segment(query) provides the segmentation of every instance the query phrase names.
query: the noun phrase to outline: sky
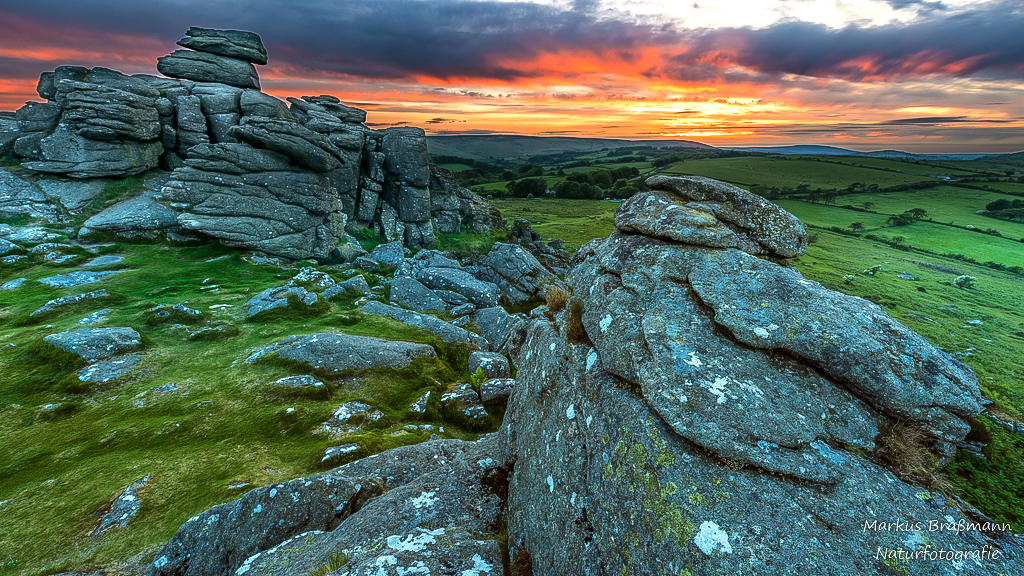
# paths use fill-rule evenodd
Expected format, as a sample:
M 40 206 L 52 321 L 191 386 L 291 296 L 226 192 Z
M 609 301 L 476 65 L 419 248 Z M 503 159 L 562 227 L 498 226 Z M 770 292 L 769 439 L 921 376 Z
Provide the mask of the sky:
M 34 98 L 37 75 L 61 65 L 105 66 L 129 73 L 155 73 L 156 58 L 169 53 L 189 26 L 250 30 L 261 34 L 270 56 L 269 65 L 258 67 L 264 91 L 277 96 L 331 94 L 368 111 L 368 123 L 375 127 L 403 124 L 423 127 L 431 134 L 510 134 L 694 140 L 718 146 L 824 144 L 867 150 L 895 148 L 915 152 L 1012 152 L 1024 149 L 1024 0 L 539 0 L 528 2 L 493 0 L 292 0 L 287 2 L 199 0 L 0 0 L 0 110 L 13 110 Z

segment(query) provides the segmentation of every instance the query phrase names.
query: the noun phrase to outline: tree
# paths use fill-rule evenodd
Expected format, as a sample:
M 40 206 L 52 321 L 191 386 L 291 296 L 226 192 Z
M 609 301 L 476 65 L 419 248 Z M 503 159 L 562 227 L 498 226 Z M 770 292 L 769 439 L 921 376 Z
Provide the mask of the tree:
M 863 205 L 863 209 L 866 210 L 870 210 L 875 207 L 875 203 L 868 201 L 870 202 L 865 202 Z
M 891 238 L 891 242 L 896 245 L 901 246 L 905 244 L 906 239 L 903 235 L 898 235 Z
M 849 226 L 850 230 L 854 232 L 862 232 L 865 230 L 865 226 L 863 222 L 858 221 L 852 222 Z

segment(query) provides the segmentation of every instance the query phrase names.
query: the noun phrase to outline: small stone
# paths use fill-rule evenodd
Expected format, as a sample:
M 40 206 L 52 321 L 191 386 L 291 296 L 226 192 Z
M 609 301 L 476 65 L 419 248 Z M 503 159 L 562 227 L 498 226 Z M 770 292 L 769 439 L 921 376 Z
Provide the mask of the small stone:
M 0 285 L 0 290 L 12 290 L 17 288 L 21 286 L 28 279 L 24 278 L 17 278 Z
M 500 354 L 493 352 L 475 351 L 470 354 L 468 362 L 468 370 L 470 374 L 474 374 L 479 367 L 488 378 L 509 378 L 511 375 L 511 368 L 508 359 Z
M 62 350 L 79 356 L 90 363 L 109 358 L 122 351 L 134 349 L 141 345 L 141 337 L 134 329 L 126 327 L 115 327 L 111 328 L 86 328 L 45 336 L 44 341 Z
M 77 376 L 80 381 L 102 384 L 120 377 L 128 373 L 135 368 L 141 359 L 141 354 L 127 354 L 102 361 L 82 369 L 77 372 Z
M 321 462 L 325 462 L 329 460 L 343 456 L 357 451 L 360 449 L 360 445 L 355 443 L 349 443 L 338 446 L 330 447 L 325 450 Z
M 102 516 L 99 526 L 89 536 L 98 536 L 115 527 L 125 527 L 130 519 L 137 513 L 141 505 L 141 500 L 138 493 L 150 480 L 151 476 L 147 475 L 125 488 L 123 492 L 112 502 L 107 513 Z
M 427 392 L 422 396 L 411 406 L 409 410 L 414 413 L 421 414 L 425 413 L 428 401 L 430 397 L 431 392 Z
M 80 324 L 87 324 L 97 322 L 102 320 L 113 310 L 108 308 L 107 309 L 103 309 L 93 313 L 83 318 L 76 323 Z
M 320 388 L 325 386 L 324 383 L 312 376 L 308 375 L 300 375 L 282 378 L 271 383 L 270 386 L 282 386 L 296 388 L 303 388 L 307 387 L 312 388 Z
M 40 279 L 39 282 L 54 287 L 72 287 L 100 281 L 111 275 L 121 272 L 121 271 L 92 272 L 88 271 L 75 271 L 70 273 L 58 275 L 51 277 Z
M 488 405 L 506 403 L 510 396 L 515 385 L 516 381 L 510 378 L 496 378 L 485 381 L 480 388 L 480 397 L 483 404 Z
M 81 265 L 84 267 L 95 267 L 106 266 L 120 263 L 123 259 L 123 257 L 114 255 L 104 255 L 93 259 Z

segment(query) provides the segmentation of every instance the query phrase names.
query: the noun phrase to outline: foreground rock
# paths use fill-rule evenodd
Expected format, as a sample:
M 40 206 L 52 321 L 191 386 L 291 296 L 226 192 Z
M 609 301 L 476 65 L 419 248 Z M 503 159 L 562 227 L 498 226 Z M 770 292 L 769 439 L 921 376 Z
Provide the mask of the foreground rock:
M 313 368 L 332 373 L 339 373 L 349 370 L 362 370 L 370 368 L 404 368 L 417 358 L 424 357 L 436 357 L 434 349 L 428 345 L 402 341 L 390 341 L 377 338 L 325 333 L 319 333 L 306 336 L 291 336 L 276 344 L 261 349 L 246 359 L 247 364 L 270 354 L 276 354 L 277 357 L 306 364 Z
M 456 342 L 471 343 L 481 347 L 488 347 L 489 345 L 485 339 L 464 329 L 433 316 L 386 305 L 376 301 L 372 301 L 365 304 L 362 308 L 363 312 L 387 317 L 407 325 L 427 330 L 445 342 Z
M 523 247 L 514 244 L 496 243 L 484 258 L 477 262 L 474 269 L 480 279 L 495 284 L 501 291 L 503 300 L 510 305 L 517 305 L 542 298 L 544 290 L 549 286 L 565 290 L 565 285 L 548 269 Z
M 113 327 L 111 328 L 88 328 L 48 335 L 44 337 L 44 341 L 63 351 L 76 355 L 90 363 L 109 358 L 120 352 L 132 350 L 141 345 L 141 337 L 134 329 L 125 327 Z
M 466 574 L 501 573 L 496 558 L 519 574 L 572 576 L 594 574 L 786 575 L 819 574 L 846 576 L 900 572 L 930 575 L 1024 573 L 1024 542 L 961 501 L 956 503 L 896 476 L 877 445 L 902 440 L 900 426 L 924 432 L 928 442 L 903 445 L 915 457 L 942 459 L 965 437 L 968 420 L 979 415 L 981 398 L 973 374 L 868 303 L 827 290 L 788 269 L 735 248 L 693 243 L 693 218 L 671 219 L 689 199 L 655 192 L 620 211 L 616 233 L 586 245 L 575 257 L 566 279 L 584 312 L 574 317 L 571 304 L 551 317 L 512 315 L 497 307 L 474 313 L 511 358 L 517 379 L 490 379 L 478 391 L 465 383 L 441 395 L 445 410 L 468 410 L 509 399 L 500 432 L 416 478 L 394 483 L 335 526 L 303 533 L 276 528 L 277 517 L 240 514 L 269 524 L 275 542 L 263 541 L 255 529 L 207 526 L 205 539 L 223 543 L 233 533 L 253 535 L 238 541 L 239 554 L 219 574 L 304 574 L 324 568 L 333 553 L 350 558 L 339 573 L 415 573 L 439 566 Z M 746 235 L 754 252 L 780 254 L 799 249 L 802 241 L 782 216 L 761 214 L 738 193 L 726 199 L 728 219 L 707 224 Z M 155 574 L 199 574 L 206 557 L 197 557 L 188 571 L 161 567 L 186 565 L 188 536 L 204 529 L 192 520 L 158 556 Z M 368 458 L 328 473 L 355 478 L 357 470 L 392 476 L 393 467 Z M 507 524 L 508 555 L 501 560 L 488 536 L 496 533 L 499 517 Z M 374 456 L 393 463 L 421 447 Z M 950 562 L 919 555 L 940 551 L 954 556 Z M 756 222 L 778 222 L 778 239 Z M 636 205 L 664 211 L 655 222 Z
M 333 555 L 345 554 L 350 560 L 345 566 L 378 570 L 388 567 L 408 573 L 421 573 L 426 566 L 480 575 L 501 574 L 501 554 L 496 542 L 487 538 L 495 534 L 502 497 L 500 488 L 502 473 L 494 469 L 494 461 L 487 457 L 491 445 L 439 440 L 389 451 L 311 477 L 257 489 L 237 501 L 216 507 L 188 521 L 156 556 L 152 573 L 156 576 L 182 576 L 307 574 L 325 566 Z M 491 478 L 497 479 L 498 492 L 489 487 Z

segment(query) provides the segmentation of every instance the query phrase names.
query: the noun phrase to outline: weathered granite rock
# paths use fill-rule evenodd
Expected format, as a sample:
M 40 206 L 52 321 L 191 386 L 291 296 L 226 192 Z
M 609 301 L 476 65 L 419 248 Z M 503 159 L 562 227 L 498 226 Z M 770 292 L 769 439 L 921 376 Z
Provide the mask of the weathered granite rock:
M 505 301 L 513 306 L 543 297 L 543 292 L 548 285 L 567 290 L 564 283 L 554 274 L 544 266 L 529 252 L 518 244 L 496 243 L 488 253 L 476 263 L 474 269 L 479 278 L 497 285 Z
M 5 156 L 13 154 L 15 142 L 23 135 L 19 130 L 17 121 L 15 117 L 9 113 L 0 113 L 0 156 Z
M 296 110 L 308 116 L 318 113 L 330 116 L 345 124 L 360 124 L 366 121 L 366 112 L 360 109 L 343 105 L 337 97 L 326 95 L 319 96 L 304 96 L 300 99 L 288 98 L 293 110 Z M 303 122 L 308 123 L 308 119 L 303 118 Z
M 886 470 L 855 454 L 815 440 L 810 447 L 834 468 L 841 481 L 833 488 L 772 474 L 756 468 L 724 465 L 720 456 L 685 441 L 651 404 L 652 396 L 635 394 L 607 370 L 604 345 L 569 344 L 547 320 L 533 320 L 521 336 L 523 343 L 513 357 L 518 368 L 517 384 L 498 436 L 504 449 L 499 460 L 516 462 L 509 483 L 508 522 L 510 557 L 525 559 L 534 575 L 585 575 L 601 565 L 603 573 L 649 573 L 652 567 L 665 574 L 688 573 L 695 576 L 817 573 L 841 576 L 890 573 L 892 561 L 878 555 L 878 550 L 980 550 L 987 546 L 999 548 L 1004 556 L 992 562 L 963 562 L 958 570 L 943 562 L 910 560 L 913 573 L 930 575 L 1014 573 L 1024 567 L 1024 551 L 1018 538 L 1005 534 L 929 532 L 929 522 L 984 521 L 968 507 L 958 511 L 938 495 L 904 483 Z M 869 522 L 903 523 L 904 530 L 866 529 Z
M 375 314 L 387 317 L 407 325 L 424 329 L 434 334 L 446 342 L 460 342 L 471 343 L 481 347 L 489 346 L 487 341 L 478 335 L 436 317 L 387 305 L 376 301 L 369 301 L 361 307 L 362 311 L 368 314 Z
M 151 475 L 146 475 L 125 488 L 111 503 L 108 511 L 101 517 L 99 525 L 89 535 L 95 537 L 115 527 L 125 527 L 130 519 L 137 513 L 142 503 L 139 492 L 151 479 Z
M 138 234 L 144 235 L 153 234 L 180 229 L 178 221 L 179 213 L 145 193 L 109 207 L 87 219 L 83 226 L 91 230 L 112 232 L 131 235 Z
M 571 256 L 565 249 L 564 244 L 560 239 L 552 239 L 545 243 L 540 234 L 535 231 L 529 221 L 525 219 L 517 218 L 509 228 L 509 235 L 517 239 L 520 243 L 526 249 L 543 264 L 559 275 L 564 275 Z
M 285 102 L 256 90 L 245 90 L 241 93 L 240 100 L 240 107 L 242 111 L 243 117 L 256 117 L 286 119 L 284 120 L 294 121 L 293 115 Z
M 14 227 L 7 224 L 0 224 L 0 238 L 17 243 L 37 243 L 50 241 L 60 237 L 60 234 L 38 226 L 28 227 Z
M 312 267 L 302 267 L 300 271 L 292 280 L 296 282 L 310 283 L 317 287 L 326 288 L 330 288 L 336 284 L 335 280 L 327 273 L 319 271 Z
M 45 218 L 52 221 L 58 219 L 58 211 L 50 202 L 46 195 L 38 186 L 33 183 L 22 179 L 3 168 L 0 168 L 0 217 L 11 218 L 21 216 L 27 216 L 31 218 Z
M 259 358 L 275 353 L 282 358 L 304 363 L 314 368 L 333 373 L 379 367 L 404 368 L 418 357 L 436 357 L 433 348 L 428 345 L 402 341 L 392 341 L 369 337 L 324 333 L 303 336 L 292 336 L 274 345 L 261 349 L 245 360 L 248 364 Z
M 287 573 L 306 574 L 323 567 L 333 554 L 345 554 L 351 559 L 346 566 L 417 568 L 421 562 L 446 562 L 441 568 L 461 567 L 459 574 L 500 574 L 500 551 L 493 541 L 469 539 L 468 534 L 495 534 L 502 494 L 489 487 L 503 477 L 487 454 L 491 446 L 455 440 L 434 440 L 385 452 L 313 476 L 254 490 L 239 500 L 213 508 L 184 524 L 155 558 L 152 574 L 159 576 L 199 576 L 243 573 L 249 576 Z
M 17 130 L 23 135 L 35 132 L 41 132 L 48 133 L 53 131 L 57 126 L 60 120 L 62 110 L 60 104 L 49 102 L 45 103 L 33 102 L 27 102 L 23 107 L 17 110 L 15 114 Z
M 481 401 L 484 405 L 490 405 L 506 403 L 511 395 L 516 383 L 515 379 L 509 378 L 493 378 L 485 381 L 481 384 L 479 393 Z
M 176 117 L 177 151 L 183 155 L 187 154 L 188 150 L 194 146 L 210 143 L 207 121 L 202 111 L 200 97 L 189 95 L 184 95 L 177 98 L 175 105 Z
M 91 363 L 109 358 L 117 353 L 134 349 L 141 345 L 141 337 L 134 329 L 125 327 L 114 327 L 112 328 L 88 328 L 53 334 L 44 337 L 44 341 L 64 351 L 78 356 Z
M 622 205 L 616 212 L 616 228 L 627 232 L 633 231 L 658 237 L 680 240 L 679 236 L 696 240 L 698 236 L 706 238 L 705 242 L 722 242 L 721 233 L 706 225 L 706 218 L 696 213 L 712 214 L 720 221 L 735 226 L 740 233 L 737 247 L 751 252 L 750 242 L 770 253 L 784 257 L 799 256 L 807 251 L 806 232 L 802 223 L 795 217 L 766 199 L 726 183 L 703 177 L 681 177 L 653 176 L 646 181 L 648 188 L 675 193 L 676 199 L 669 195 L 636 195 Z
M 411 187 L 422 188 L 428 188 L 430 179 L 429 163 L 425 135 L 421 128 L 407 127 L 387 128 L 383 134 L 382 151 L 385 155 L 384 168 L 388 174 L 393 177 L 394 181 Z M 386 197 L 392 202 L 399 192 L 397 187 L 392 191 L 386 191 Z
M 260 88 L 260 83 L 255 67 L 249 62 L 236 58 L 228 57 L 210 53 L 185 50 L 176 50 L 169 55 L 158 58 L 157 68 L 160 73 L 173 78 L 181 78 L 201 82 L 215 82 L 243 88 Z
M 65 274 L 61 274 L 45 278 L 38 280 L 42 283 L 52 287 L 72 287 L 100 281 L 105 279 L 109 276 L 117 273 L 121 271 L 91 272 L 93 271 L 75 271 Z
M 0 285 L 0 290 L 13 290 L 18 288 L 28 280 L 27 278 L 21 277 L 6 282 Z M 0 254 L 3 254 L 3 243 L 7 241 L 0 240 Z
M 430 312 L 444 312 L 450 309 L 447 303 L 443 300 L 433 291 L 427 288 L 410 276 L 397 276 L 390 283 L 389 302 L 421 311 Z
M 76 375 L 79 381 L 103 384 L 127 374 L 133 370 L 138 364 L 142 357 L 140 354 L 125 354 L 104 360 L 91 365 L 78 371 Z
M 490 379 L 511 377 L 511 368 L 508 359 L 504 356 L 495 352 L 475 351 L 470 354 L 468 362 L 468 372 L 473 375 L 478 367 L 483 371 L 484 375 Z
M 298 259 L 308 258 L 327 259 L 335 249 L 339 233 L 335 224 L 335 190 L 326 176 L 313 172 L 280 170 L 283 156 L 269 151 L 258 151 L 241 144 L 216 144 L 208 146 L 196 146 L 190 150 L 188 162 L 193 165 L 173 171 L 171 182 L 163 189 L 163 196 L 182 212 L 177 221 L 185 228 L 212 236 L 226 245 L 253 249 L 275 255 Z M 257 167 L 266 167 L 266 171 L 246 172 Z M 225 164 L 238 169 L 225 169 Z
M 489 349 L 501 353 L 509 353 L 510 344 L 515 345 L 511 337 L 525 324 L 527 317 L 520 313 L 510 315 L 505 309 L 499 306 L 487 308 L 482 308 L 473 313 L 472 317 L 476 324 L 480 333 L 490 344 Z
M 411 481 L 367 502 L 362 508 L 331 531 L 320 534 L 307 533 L 259 555 L 247 559 L 245 576 L 267 576 L 285 573 L 305 574 L 323 567 L 332 555 L 345 554 L 356 574 L 377 574 L 388 568 L 393 575 L 423 573 L 423 568 L 440 566 L 442 571 L 430 573 L 487 576 L 501 574 L 500 549 L 492 538 L 498 531 L 498 520 L 503 500 L 504 470 L 500 469 L 490 454 L 493 442 L 479 442 L 456 459 L 448 459 Z
M 391 266 L 399 266 L 405 258 L 404 245 L 399 241 L 392 241 L 377 246 L 372 249 L 366 257 L 384 265 Z
M 80 136 L 95 140 L 118 140 L 151 141 L 160 137 L 161 127 L 155 101 L 159 94 L 151 88 L 149 97 L 115 88 L 92 83 L 61 80 L 57 85 L 56 103 L 63 112 L 60 120 Z
M 39 308 L 31 313 L 30 316 L 35 316 L 49 312 L 59 307 L 79 302 L 84 300 L 108 297 L 109 293 L 104 289 L 85 293 L 60 297 L 49 301 Z
M 267 52 L 259 35 L 255 33 L 235 30 L 221 30 L 197 27 L 190 27 L 185 36 L 176 43 L 180 46 L 202 52 L 240 59 L 256 64 L 267 65 Z
M 445 290 L 455 292 L 465 296 L 478 307 L 483 308 L 497 306 L 500 299 L 500 292 L 495 284 L 477 279 L 468 272 L 459 268 L 452 268 L 430 267 L 416 270 L 415 278 L 424 285 L 433 290 Z
M 73 181 L 54 179 L 39 179 L 34 182 L 47 196 L 54 200 L 70 214 L 78 214 L 90 205 L 102 193 L 104 189 L 112 181 L 103 179 L 93 179 L 82 181 Z
M 370 287 L 362 275 L 357 275 L 349 279 L 339 283 L 332 287 L 324 291 L 321 295 L 324 299 L 329 299 L 337 295 L 350 291 L 357 292 L 366 296 L 371 293 Z
M 217 576 L 235 573 L 250 556 L 272 548 L 294 536 L 312 531 L 324 531 L 333 529 L 365 504 L 367 500 L 381 493 L 382 485 L 370 478 L 350 478 L 323 474 L 255 489 L 236 501 L 215 507 L 189 520 L 158 553 L 153 565 L 153 575 Z
M 346 156 L 325 137 L 299 124 L 278 119 L 265 118 L 253 116 L 243 118 L 240 125 L 230 129 L 228 133 L 232 136 L 257 147 L 269 149 L 283 154 L 301 166 L 317 172 L 330 172 L 338 168 L 345 162 Z
M 315 293 L 309 291 L 290 282 L 284 286 L 269 288 L 260 292 L 245 303 L 246 310 L 244 316 L 248 319 L 261 313 L 277 308 L 288 307 L 290 295 L 301 303 L 307 306 L 311 306 L 319 301 L 319 296 Z
M 87 138 L 75 133 L 68 126 L 62 125 L 40 141 L 39 161 L 23 162 L 23 167 L 40 172 L 62 174 L 76 178 L 126 177 L 142 173 L 158 166 L 163 147 L 159 141 L 104 141 Z

